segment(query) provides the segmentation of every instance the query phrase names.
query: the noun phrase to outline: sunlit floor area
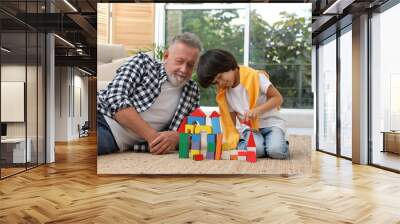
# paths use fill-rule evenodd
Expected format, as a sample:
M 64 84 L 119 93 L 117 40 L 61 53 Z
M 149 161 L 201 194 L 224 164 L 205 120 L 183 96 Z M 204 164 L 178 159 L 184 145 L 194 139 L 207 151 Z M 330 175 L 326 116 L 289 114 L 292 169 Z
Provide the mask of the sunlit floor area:
M 62 223 L 183 223 L 246 223 L 254 222 L 265 223 L 400 223 L 400 200 L 393 200 L 400 197 L 400 178 L 399 174 L 368 166 L 354 165 L 350 161 L 318 152 L 312 152 L 313 172 L 308 175 L 296 175 L 287 177 L 276 175 L 179 175 L 155 176 L 149 175 L 129 176 L 119 175 L 97 176 L 96 171 L 96 139 L 92 136 L 68 143 L 57 143 L 56 148 L 56 163 L 42 166 L 0 181 L 0 223 L 41 223 L 45 222 Z
M 373 158 L 373 164 L 374 164 L 386 167 L 397 170 L 400 170 L 400 154 L 392 153 L 393 152 L 388 152 L 374 151 Z

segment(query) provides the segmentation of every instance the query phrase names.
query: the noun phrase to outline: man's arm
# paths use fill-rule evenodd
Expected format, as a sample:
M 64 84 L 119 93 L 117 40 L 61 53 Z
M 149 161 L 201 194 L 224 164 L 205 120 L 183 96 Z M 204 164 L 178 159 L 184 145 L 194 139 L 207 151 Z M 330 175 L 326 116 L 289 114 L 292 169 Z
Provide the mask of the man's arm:
M 157 133 L 157 131 L 151 127 L 148 123 L 143 120 L 134 108 L 130 107 L 119 110 L 120 111 L 116 112 L 114 117 L 117 122 L 126 128 L 137 134 L 141 137 L 143 138 L 150 143 L 156 137 Z
M 151 127 L 148 123 L 143 120 L 134 108 L 130 107 L 128 108 L 122 109 L 115 113 L 115 118 L 120 124 L 129 129 L 143 138 L 147 141 L 149 145 L 149 149 L 152 154 L 162 154 L 167 152 L 170 150 L 175 149 L 176 145 L 179 140 L 179 136 L 177 132 L 169 131 L 159 132 Z

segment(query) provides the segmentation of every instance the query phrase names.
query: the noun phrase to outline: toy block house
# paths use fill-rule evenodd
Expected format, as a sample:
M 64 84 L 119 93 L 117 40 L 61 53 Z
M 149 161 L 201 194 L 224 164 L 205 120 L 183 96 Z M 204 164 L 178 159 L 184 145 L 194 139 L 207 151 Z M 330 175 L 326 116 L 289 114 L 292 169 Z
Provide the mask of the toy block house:
M 210 160 L 242 160 L 250 162 L 256 162 L 256 151 L 254 137 L 251 132 L 247 146 L 248 147 L 238 150 L 229 148 L 229 145 L 223 143 L 223 137 L 220 124 L 220 115 L 216 111 L 212 112 L 208 118 L 204 112 L 199 107 L 188 116 L 183 119 L 178 129 L 179 134 L 179 158 L 190 158 L 196 161 L 200 161 L 205 159 Z

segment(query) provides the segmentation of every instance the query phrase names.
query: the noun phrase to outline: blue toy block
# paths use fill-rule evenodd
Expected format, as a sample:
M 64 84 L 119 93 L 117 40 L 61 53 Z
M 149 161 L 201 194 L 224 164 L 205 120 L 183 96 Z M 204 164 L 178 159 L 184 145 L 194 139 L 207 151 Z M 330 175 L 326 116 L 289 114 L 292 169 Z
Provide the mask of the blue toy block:
M 201 140 L 201 135 L 199 134 L 192 134 L 191 140 L 193 141 L 191 142 L 199 142 L 200 144 Z
M 207 137 L 207 143 L 214 143 L 215 145 L 216 141 L 215 136 L 214 134 L 208 134 Z
M 213 134 L 220 134 L 221 132 L 220 122 L 219 117 L 214 117 L 216 118 L 211 118 L 211 119 Z
M 189 116 L 188 117 L 187 124 L 195 124 L 197 121 L 198 125 L 205 125 L 206 123 L 206 119 L 205 117 Z

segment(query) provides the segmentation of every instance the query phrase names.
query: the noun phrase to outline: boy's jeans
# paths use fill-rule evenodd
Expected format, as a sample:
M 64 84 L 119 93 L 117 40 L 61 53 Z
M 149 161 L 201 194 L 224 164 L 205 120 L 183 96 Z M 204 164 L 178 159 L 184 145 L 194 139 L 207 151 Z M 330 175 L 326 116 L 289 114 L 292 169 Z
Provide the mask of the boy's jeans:
M 289 152 L 288 147 L 289 143 L 285 139 L 285 133 L 281 128 L 277 127 L 270 127 L 266 128 L 260 128 L 259 132 L 253 133 L 254 138 L 256 145 L 256 151 L 257 157 L 265 157 L 267 156 L 274 159 L 287 159 L 289 156 Z M 241 135 L 238 145 L 238 149 L 246 149 L 249 135 L 250 131 L 249 129 L 245 129 Z

